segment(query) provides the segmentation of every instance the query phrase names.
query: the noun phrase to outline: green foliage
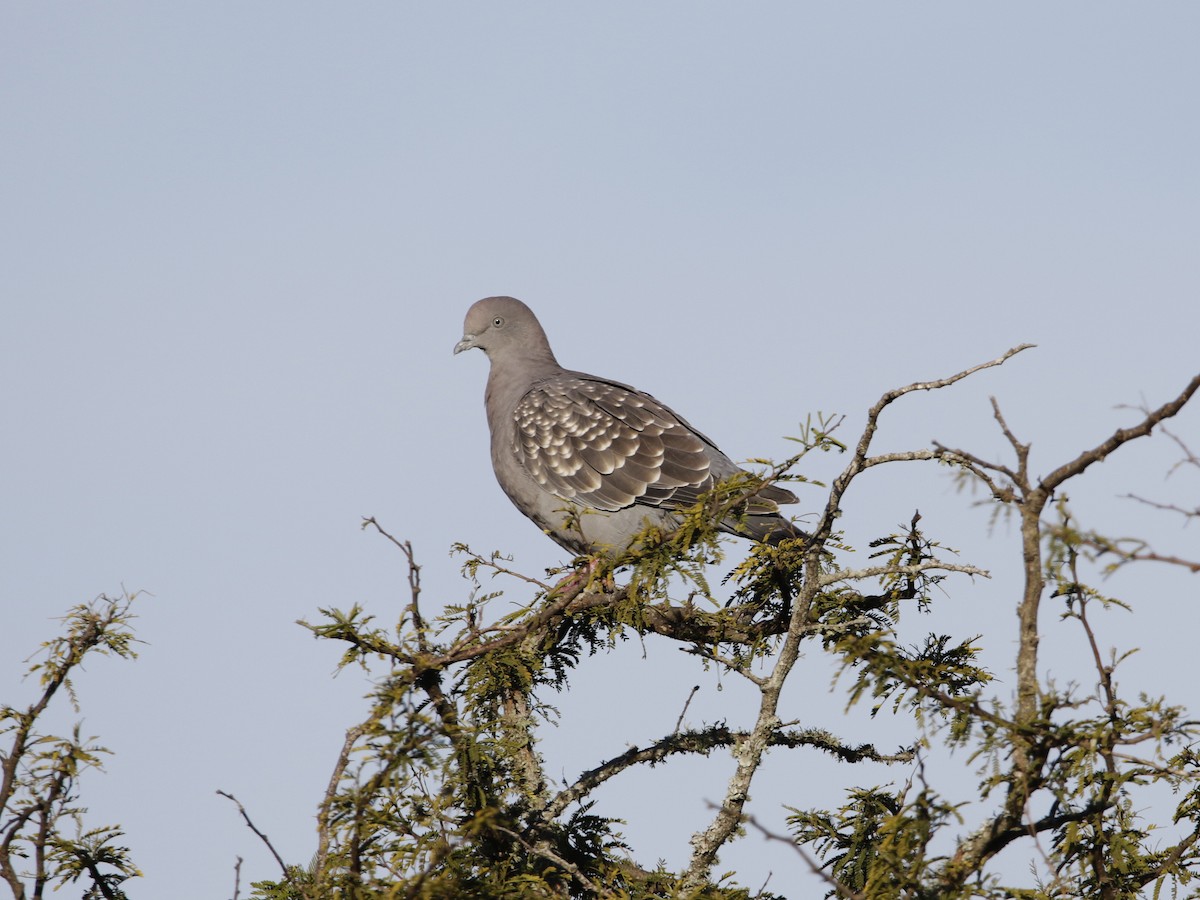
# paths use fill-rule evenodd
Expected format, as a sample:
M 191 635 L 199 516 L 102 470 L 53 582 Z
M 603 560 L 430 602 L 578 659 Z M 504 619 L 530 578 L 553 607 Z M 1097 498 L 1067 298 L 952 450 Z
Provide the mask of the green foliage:
M 1200 571 L 1197 561 L 1155 552 L 1145 541 L 1106 538 L 1076 522 L 1063 485 L 1180 410 L 1200 385 L 1200 375 L 1175 399 L 1046 474 L 1031 473 L 1028 451 L 992 406 L 1015 461 L 1003 464 L 944 446 L 874 456 L 870 448 L 884 410 L 909 392 L 946 387 L 1017 352 L 938 381 L 918 383 L 883 394 L 853 445 L 833 438 L 838 423 L 824 417 L 805 426 L 798 455 L 764 476 L 824 491 L 809 537 L 754 547 L 714 579 L 726 551 L 716 523 L 734 520 L 765 481 L 740 475 L 684 511 L 674 532 L 649 529 L 618 559 L 580 559 L 555 583 L 519 573 L 499 554 L 482 556 L 458 546 L 471 590 L 466 600 L 426 615 L 413 548 L 366 520 L 406 556 L 410 598 L 396 624 L 382 626 L 361 608 L 323 610 L 311 634 L 343 645 L 341 665 L 369 676 L 367 717 L 350 729 L 317 812 L 316 852 L 306 865 L 280 863 L 279 878 L 252 883 L 256 900 L 340 900 L 478 898 L 773 900 L 717 869 L 720 850 L 756 829 L 794 853 L 797 869 L 822 879 L 826 896 L 854 898 L 1200 898 L 1200 722 L 1166 696 L 1124 693 L 1116 676 L 1135 649 L 1102 649 L 1094 625 L 1097 616 L 1133 616 L 1138 598 L 1101 590 L 1098 580 L 1141 559 Z M 77 782 L 107 753 L 92 737 L 42 735 L 38 720 L 60 689 L 74 703 L 71 676 L 89 653 L 133 657 L 128 599 L 100 600 L 68 615 L 64 629 L 32 667 L 43 693 L 29 708 L 1 707 L 0 872 L 19 900 L 68 884 L 83 884 L 88 898 L 123 898 L 125 881 L 138 874 L 115 826 L 84 827 Z M 989 635 L 955 635 L 929 629 L 912 640 L 913 625 L 971 578 L 988 576 L 922 528 L 921 517 L 868 543 L 862 568 L 840 529 L 843 495 L 858 476 L 874 467 L 925 461 L 952 466 L 959 482 L 983 488 L 996 512 L 1019 527 L 1021 582 L 1011 595 L 1018 631 L 1013 663 L 998 680 L 979 661 Z M 685 728 L 683 715 L 657 739 L 602 759 L 564 785 L 555 785 L 537 748 L 538 731 L 555 722 L 575 671 L 629 639 L 663 641 L 757 691 L 757 705 L 737 710 L 740 726 L 723 720 Z M 697 822 L 687 863 L 675 871 L 642 862 L 621 834 L 622 821 L 595 813 L 596 790 L 638 768 L 708 754 L 729 756 L 725 785 L 699 785 L 696 792 L 716 799 L 710 820 Z M 906 726 L 906 745 L 889 752 L 846 741 L 830 728 L 783 719 L 780 695 L 803 654 L 829 656 L 848 710 L 858 704 Z M 806 808 L 802 782 L 788 802 L 787 835 L 760 828 L 747 805 L 767 754 L 823 753 L 844 767 L 843 800 L 834 809 Z M 1037 646 L 1051 618 L 1083 648 L 1089 669 L 1063 687 L 1047 677 Z M 813 451 L 846 455 L 845 469 L 828 486 L 805 480 L 790 470 Z M 935 764 L 956 755 L 975 771 L 973 788 L 943 781 Z M 1008 848 L 1029 862 L 1027 877 L 997 864 Z M 520 600 L 481 588 L 483 578 L 503 578 Z M 895 779 L 881 786 L 878 766 L 891 766 Z M 1197 515 L 1174 503 L 1161 508 Z
M 102 596 L 92 603 L 77 606 L 64 618 L 62 634 L 42 645 L 40 653 L 27 672 L 37 678 L 41 693 L 28 707 L 0 706 L 0 734 L 6 741 L 0 753 L 0 874 L 17 900 L 42 896 L 45 887 L 82 882 L 88 886 L 83 897 L 124 900 L 123 882 L 140 875 L 127 848 L 118 842 L 124 836 L 117 826 L 84 827 L 85 808 L 79 804 L 79 782 L 89 769 L 102 769 L 102 759 L 109 752 L 92 737 L 83 738 L 78 723 L 67 738 L 38 731 L 39 721 L 61 690 L 78 713 L 72 677 L 87 658 L 100 655 L 135 658 L 130 608 L 134 598 L 129 596 L 114 599 Z
M 941 896 L 928 883 L 938 857 L 928 849 L 935 835 L 948 825 L 958 825 L 961 821 L 955 807 L 943 801 L 926 784 L 917 790 L 910 784 L 894 793 L 879 787 L 866 789 L 853 788 L 848 791 L 848 802 L 834 812 L 793 810 L 788 822 L 796 841 L 802 845 L 810 845 L 826 864 L 833 879 L 845 888 L 871 898 L 930 897 Z M 836 896 L 836 889 L 830 889 L 828 896 Z
M 427 621 L 421 611 L 419 571 L 410 548 L 371 524 L 406 553 L 412 598 L 396 628 L 380 629 L 359 609 L 326 611 L 312 633 L 347 644 L 343 662 L 377 672 L 370 716 L 351 733 L 319 815 L 319 850 L 312 866 L 255 886 L 258 898 L 459 897 L 766 898 L 713 873 L 718 851 L 754 823 L 743 809 L 765 751 L 826 753 L 848 766 L 869 762 L 902 767 L 908 774 L 901 787 L 845 785 L 845 801 L 834 810 L 790 806 L 788 842 L 802 865 L 821 874 L 828 896 L 864 898 L 1083 897 L 1184 896 L 1200 858 L 1200 768 L 1196 754 L 1197 724 L 1164 697 L 1120 695 L 1114 673 L 1129 653 L 1101 654 L 1091 623 L 1092 610 L 1128 612 L 1131 601 L 1103 594 L 1080 573 L 1093 560 L 1108 573 L 1116 544 L 1075 526 L 1062 493 L 1052 489 L 1114 450 L 1110 440 L 1040 480 L 1027 472 L 1028 451 L 996 417 L 1018 460 L 1011 468 L 947 447 L 872 457 L 869 450 L 880 413 L 906 392 L 947 386 L 975 369 L 939 382 L 921 383 L 883 395 L 854 449 L 834 439 L 832 419 L 807 424 L 798 456 L 768 475 L 816 487 L 789 472 L 809 452 L 850 453 L 846 469 L 831 485 L 811 538 L 757 546 L 727 570 L 716 591 L 708 573 L 725 558 L 715 523 L 733 518 L 762 481 L 740 476 L 701 500 L 670 534 L 649 530 L 619 559 L 581 559 L 554 584 L 514 572 L 505 558 L 456 548 L 475 587 L 469 600 Z M 924 531 L 916 514 L 907 526 L 868 543 L 867 567 L 848 568 L 854 552 L 836 529 L 842 494 L 858 474 L 876 465 L 936 460 L 989 491 L 993 503 L 1021 527 L 1023 586 L 1014 601 L 1020 624 L 1015 697 L 1000 696 L 979 658 L 986 637 L 929 632 L 914 642 L 899 639 L 900 619 L 946 601 L 955 575 L 988 576 Z M 564 692 L 575 669 L 631 637 L 672 641 L 706 665 L 752 682 L 763 698 L 753 727 L 738 730 L 723 722 L 673 732 L 604 760 L 561 789 L 551 789 L 536 747 L 536 731 L 559 716 L 546 695 Z M 679 872 L 642 866 L 620 836 L 620 821 L 593 814 L 593 791 L 634 767 L 725 752 L 737 763 L 712 821 L 694 834 L 692 862 Z M 802 646 L 834 657 L 848 708 L 866 701 L 871 713 L 913 722 L 912 745 L 889 753 L 845 742 L 830 730 L 781 722 L 777 699 Z M 1060 689 L 1039 675 L 1036 652 L 1042 599 L 1061 603 L 1061 622 L 1074 628 L 1095 662 L 1094 690 Z M 960 752 L 977 771 L 977 791 L 953 796 L 928 776 L 927 757 Z M 1166 786 L 1179 796 L 1170 830 L 1145 818 L 1144 792 Z M 1002 876 L 993 861 L 1009 846 L 1022 846 L 1033 862 L 1027 883 Z M 500 592 L 479 590 L 481 577 L 509 578 L 532 598 L 497 613 Z M 1144 423 L 1117 435 L 1125 441 L 1149 432 Z M 1147 421 L 1170 414 L 1178 405 L 1147 413 Z

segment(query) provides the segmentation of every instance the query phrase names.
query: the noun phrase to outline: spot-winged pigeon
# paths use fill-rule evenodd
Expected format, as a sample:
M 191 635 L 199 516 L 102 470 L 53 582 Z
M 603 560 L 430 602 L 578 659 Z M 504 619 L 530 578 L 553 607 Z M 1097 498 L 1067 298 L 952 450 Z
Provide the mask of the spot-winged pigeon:
M 466 314 L 463 339 L 454 347 L 454 354 L 477 346 L 491 359 L 484 403 L 491 432 L 491 457 L 498 482 L 515 506 L 561 546 L 577 554 L 625 551 L 649 523 L 671 531 L 678 523 L 677 511 L 690 506 L 718 483 L 742 471 L 712 441 L 655 398 L 624 384 L 561 368 L 536 317 L 526 305 L 513 297 L 489 297 L 476 302 Z M 797 502 L 795 495 L 776 485 L 764 485 L 746 500 L 738 516 L 721 523 L 722 530 L 763 542 L 806 536 L 779 513 L 777 504 Z

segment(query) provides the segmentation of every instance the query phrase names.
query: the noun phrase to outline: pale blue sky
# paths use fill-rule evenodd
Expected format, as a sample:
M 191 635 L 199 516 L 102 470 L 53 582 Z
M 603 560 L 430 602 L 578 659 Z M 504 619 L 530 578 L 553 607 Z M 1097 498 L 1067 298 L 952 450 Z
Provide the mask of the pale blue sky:
M 515 293 L 537 310 L 564 364 L 636 384 L 674 406 L 736 458 L 787 455 L 800 421 L 815 410 L 846 413 L 848 437 L 884 389 L 953 372 L 1028 340 L 1039 348 L 944 395 L 911 397 L 890 413 L 879 446 L 901 450 L 936 438 L 993 457 L 1003 452 L 985 398 L 994 393 L 1046 468 L 1130 420 L 1115 404 L 1161 401 L 1179 390 L 1200 362 L 1200 8 L 1193 3 L 617 4 L 7 3 L 0 6 L 0 410 L 7 432 L 0 450 L 0 697 L 12 703 L 30 695 L 20 660 L 54 630 L 53 616 L 103 591 L 146 590 L 138 631 L 147 644 L 137 664 L 94 663 L 78 681 L 87 724 L 117 756 L 83 787 L 95 822 L 121 821 L 146 877 L 133 896 L 228 897 L 237 854 L 246 880 L 273 876 L 273 863 L 215 789 L 234 791 L 290 861 L 312 853 L 311 817 L 345 728 L 362 714 L 360 675 L 329 678 L 339 652 L 291 624 L 322 606 L 362 603 L 386 619 L 404 602 L 402 558 L 357 525 L 368 514 L 417 546 L 430 604 L 464 597 L 450 543 L 509 552 L 533 574 L 563 557 L 495 488 L 486 450 L 483 355 L 450 356 L 467 306 L 484 294 Z M 563 778 L 671 729 L 692 683 L 702 684 L 692 723 L 751 710 L 738 685 L 700 672 L 651 639 L 584 667 L 543 750 Z M 914 469 L 864 480 L 847 500 L 849 536 L 864 540 L 921 512 L 969 560 L 1012 574 L 1013 537 L 954 493 L 944 471 Z M 636 774 L 602 793 L 600 812 L 630 815 L 626 832 L 645 860 L 679 865 L 722 788 L 728 760 L 716 757 Z M 1194 579 L 1161 571 L 1137 618 L 1108 621 L 1108 639 L 1141 643 L 1128 683 L 1166 691 L 1197 631 Z M 1122 533 L 1155 524 L 1118 493 L 1197 495 L 1183 474 L 1164 484 L 1169 447 L 1127 449 L 1071 493 L 1093 524 Z M 778 826 L 777 803 L 836 803 L 835 785 L 902 781 L 908 773 L 838 769 L 812 754 L 777 755 L 754 814 Z M 955 584 L 929 626 L 982 634 L 991 662 L 1001 670 L 1015 635 L 1010 580 Z M 885 745 L 906 739 L 895 723 L 843 715 L 816 657 L 790 694 L 793 716 Z M 724 857 L 749 884 L 786 892 L 808 878 L 784 848 L 749 837 Z M 1045 665 L 1063 678 L 1088 679 L 1063 638 L 1047 637 Z M 1161 521 L 1164 546 L 1195 554 L 1196 534 Z M 1200 445 L 1195 409 L 1176 423 Z M 1180 698 L 1200 709 L 1200 688 L 1187 683 Z

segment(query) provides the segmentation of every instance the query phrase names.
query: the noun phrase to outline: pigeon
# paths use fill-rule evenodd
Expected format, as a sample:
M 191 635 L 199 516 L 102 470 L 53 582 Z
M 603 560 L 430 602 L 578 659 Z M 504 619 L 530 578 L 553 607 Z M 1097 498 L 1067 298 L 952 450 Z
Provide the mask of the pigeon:
M 744 473 L 708 438 L 662 402 L 628 385 L 561 367 L 536 316 L 521 300 L 499 295 L 477 301 L 466 313 L 463 338 L 454 346 L 454 354 L 473 348 L 482 349 L 491 361 L 484 402 L 491 435 L 491 456 L 496 479 L 514 505 L 563 548 L 577 555 L 617 556 L 634 546 L 650 525 L 669 533 L 681 522 L 680 511 L 692 506 L 719 483 Z M 745 499 L 731 516 L 718 524 L 721 531 L 773 544 L 807 536 L 779 513 L 778 504 L 798 502 L 795 494 L 774 484 L 762 484 L 751 478 Z

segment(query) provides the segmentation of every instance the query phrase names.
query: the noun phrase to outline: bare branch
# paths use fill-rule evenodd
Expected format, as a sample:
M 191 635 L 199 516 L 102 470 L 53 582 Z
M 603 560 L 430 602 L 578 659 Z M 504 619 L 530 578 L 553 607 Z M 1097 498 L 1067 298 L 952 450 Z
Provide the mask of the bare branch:
M 690 691 L 676 723 L 673 734 L 678 734 L 681 728 L 688 708 L 692 700 L 700 689 L 700 685 L 695 685 Z
M 1168 472 L 1168 478 L 1181 467 L 1190 466 L 1200 469 L 1200 457 L 1190 447 L 1186 442 L 1172 431 L 1163 426 L 1160 431 L 1176 444 L 1182 453 L 1182 458 L 1175 463 Z
M 239 900 L 240 888 L 240 875 L 243 859 L 241 856 L 237 856 L 234 868 L 235 877 L 235 881 L 232 900 Z
M 1196 518 L 1200 518 L 1200 506 L 1191 509 L 1180 506 L 1176 504 L 1156 502 L 1133 494 L 1125 494 L 1124 497 L 1161 511 L 1180 513 L 1187 521 Z
M 1148 435 L 1158 423 L 1177 414 L 1200 387 L 1200 374 L 1197 374 L 1177 397 L 1154 410 L 1147 413 L 1143 420 L 1130 428 L 1119 429 L 1106 440 L 1059 467 L 1041 480 L 1041 488 L 1050 493 L 1067 480 L 1080 474 L 1093 464 L 1102 460 L 1119 447 L 1132 440 Z
M 850 461 L 832 485 L 824 512 L 814 535 L 818 542 L 830 533 L 843 497 L 853 479 L 864 469 L 871 443 L 878 428 L 879 419 L 885 409 L 902 396 L 917 391 L 930 391 L 949 386 L 981 370 L 1001 365 L 1014 355 L 1035 345 L 1023 344 L 1009 350 L 995 359 L 968 368 L 948 377 L 927 382 L 918 382 L 886 392 L 868 411 L 866 424 Z
M 259 830 L 253 823 L 241 802 L 233 794 L 218 789 L 216 793 L 234 802 L 239 812 L 247 825 L 269 850 L 279 864 L 285 883 L 291 881 L 291 873 L 280 855 L 270 841 L 266 834 Z
M 1156 552 L 1143 540 L 1132 538 L 1112 539 L 1104 538 L 1098 535 L 1085 535 L 1078 538 L 1078 546 L 1094 551 L 1097 560 L 1108 554 L 1116 556 L 1118 561 L 1110 564 L 1109 568 L 1112 569 L 1130 562 L 1146 561 L 1157 562 L 1181 567 L 1195 573 L 1200 572 L 1200 561 L 1192 560 L 1177 556 Z
M 684 652 L 718 664 L 731 672 L 735 672 L 761 689 L 765 683 L 765 679 L 751 672 L 746 664 L 737 661 L 721 653 L 712 647 L 702 644 L 694 644 L 689 647 L 679 648 Z
M 886 565 L 830 572 L 822 576 L 819 580 L 821 588 L 844 582 L 858 581 L 886 576 L 912 576 L 931 571 L 943 571 L 991 578 L 990 572 L 974 566 L 951 563 L 940 560 L 933 559 L 925 562 L 903 565 Z

